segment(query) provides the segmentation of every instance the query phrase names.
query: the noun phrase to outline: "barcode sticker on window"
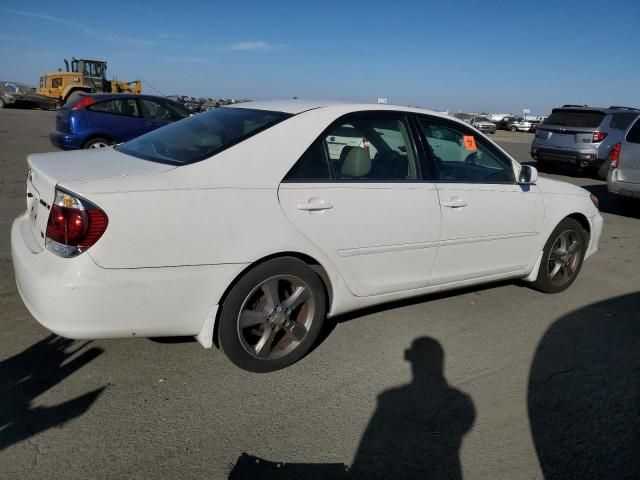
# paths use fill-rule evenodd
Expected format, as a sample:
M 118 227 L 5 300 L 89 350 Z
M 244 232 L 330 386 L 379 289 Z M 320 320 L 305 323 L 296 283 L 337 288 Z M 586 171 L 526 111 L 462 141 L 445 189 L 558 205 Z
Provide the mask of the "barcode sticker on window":
M 468 150 L 473 151 L 477 150 L 474 136 L 468 136 L 464 135 L 463 138 L 464 146 L 465 150 Z

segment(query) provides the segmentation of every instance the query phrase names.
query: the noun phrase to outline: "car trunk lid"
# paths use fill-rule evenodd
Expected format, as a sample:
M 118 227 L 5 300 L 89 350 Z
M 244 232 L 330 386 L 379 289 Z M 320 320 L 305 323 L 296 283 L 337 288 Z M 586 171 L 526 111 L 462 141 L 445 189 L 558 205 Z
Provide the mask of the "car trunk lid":
M 124 177 L 156 174 L 176 168 L 175 166 L 153 162 L 126 155 L 111 148 L 102 149 L 34 154 L 28 156 L 29 173 L 27 181 L 27 210 L 30 216 L 33 233 L 40 245 L 44 246 L 46 227 L 52 203 L 55 197 L 56 185 L 67 182 L 77 182 L 117 177 Z

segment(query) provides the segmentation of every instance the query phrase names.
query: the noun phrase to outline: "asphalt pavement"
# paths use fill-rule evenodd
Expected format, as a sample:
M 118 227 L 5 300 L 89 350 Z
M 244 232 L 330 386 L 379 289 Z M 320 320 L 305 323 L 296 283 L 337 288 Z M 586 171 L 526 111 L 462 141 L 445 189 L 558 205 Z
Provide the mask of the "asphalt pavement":
M 25 205 L 26 154 L 53 150 L 46 135 L 53 126 L 55 112 L 0 110 L 0 479 L 151 478 L 157 479 L 286 478 L 432 478 L 503 479 L 559 478 L 632 478 L 640 473 L 640 354 L 640 205 L 622 210 L 606 192 L 606 183 L 566 171 L 552 176 L 588 188 L 600 198 L 605 224 L 599 252 L 586 262 L 575 284 L 565 293 L 547 296 L 518 283 L 507 282 L 431 296 L 341 316 L 316 349 L 299 363 L 273 374 L 251 374 L 235 368 L 217 349 L 205 350 L 190 338 L 71 341 L 52 335 L 34 320 L 23 305 L 16 290 L 10 256 L 9 226 Z M 499 132 L 493 138 L 520 161 L 527 161 L 532 134 Z

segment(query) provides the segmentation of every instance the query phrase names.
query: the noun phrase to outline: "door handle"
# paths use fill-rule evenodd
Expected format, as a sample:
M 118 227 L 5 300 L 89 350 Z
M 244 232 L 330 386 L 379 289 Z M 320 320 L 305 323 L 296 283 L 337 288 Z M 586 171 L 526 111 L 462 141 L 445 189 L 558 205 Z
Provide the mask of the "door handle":
M 462 208 L 467 206 L 467 202 L 464 200 L 458 197 L 453 197 L 448 201 L 443 201 L 441 205 L 444 207 L 453 208 Z
M 327 210 L 333 208 L 332 204 L 324 200 L 318 199 L 309 199 L 308 203 L 297 203 L 297 210 L 310 211 L 318 211 Z

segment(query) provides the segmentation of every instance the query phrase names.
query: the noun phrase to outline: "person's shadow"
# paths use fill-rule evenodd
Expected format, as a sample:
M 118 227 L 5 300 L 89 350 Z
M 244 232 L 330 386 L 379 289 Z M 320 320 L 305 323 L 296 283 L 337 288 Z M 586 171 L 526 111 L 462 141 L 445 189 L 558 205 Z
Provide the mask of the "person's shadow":
M 338 464 L 291 464 L 271 462 L 243 453 L 230 473 L 229 479 L 300 478 L 346 479 L 433 478 L 457 479 L 462 477 L 459 455 L 462 439 L 472 427 L 475 419 L 475 409 L 471 398 L 466 394 L 449 386 L 443 374 L 444 364 L 444 352 L 439 342 L 432 338 L 422 337 L 415 340 L 405 354 L 405 359 L 411 363 L 413 381 L 409 384 L 383 392 L 378 398 L 377 408 L 364 433 L 351 468 Z
M 54 387 L 76 371 L 102 354 L 103 350 L 98 348 L 86 348 L 89 342 L 79 345 L 72 340 L 59 337 L 52 334 L 23 351 L 10 358 L 0 361 L 0 450 L 4 449 L 50 428 L 61 425 L 85 412 L 103 391 L 105 387 L 99 388 L 54 406 L 36 406 L 33 401 L 40 395 Z
M 549 328 L 538 345 L 531 369 L 528 393 L 528 410 L 533 440 L 544 477 L 548 479 L 623 479 L 640 478 L 640 291 L 592 304 L 564 315 Z

